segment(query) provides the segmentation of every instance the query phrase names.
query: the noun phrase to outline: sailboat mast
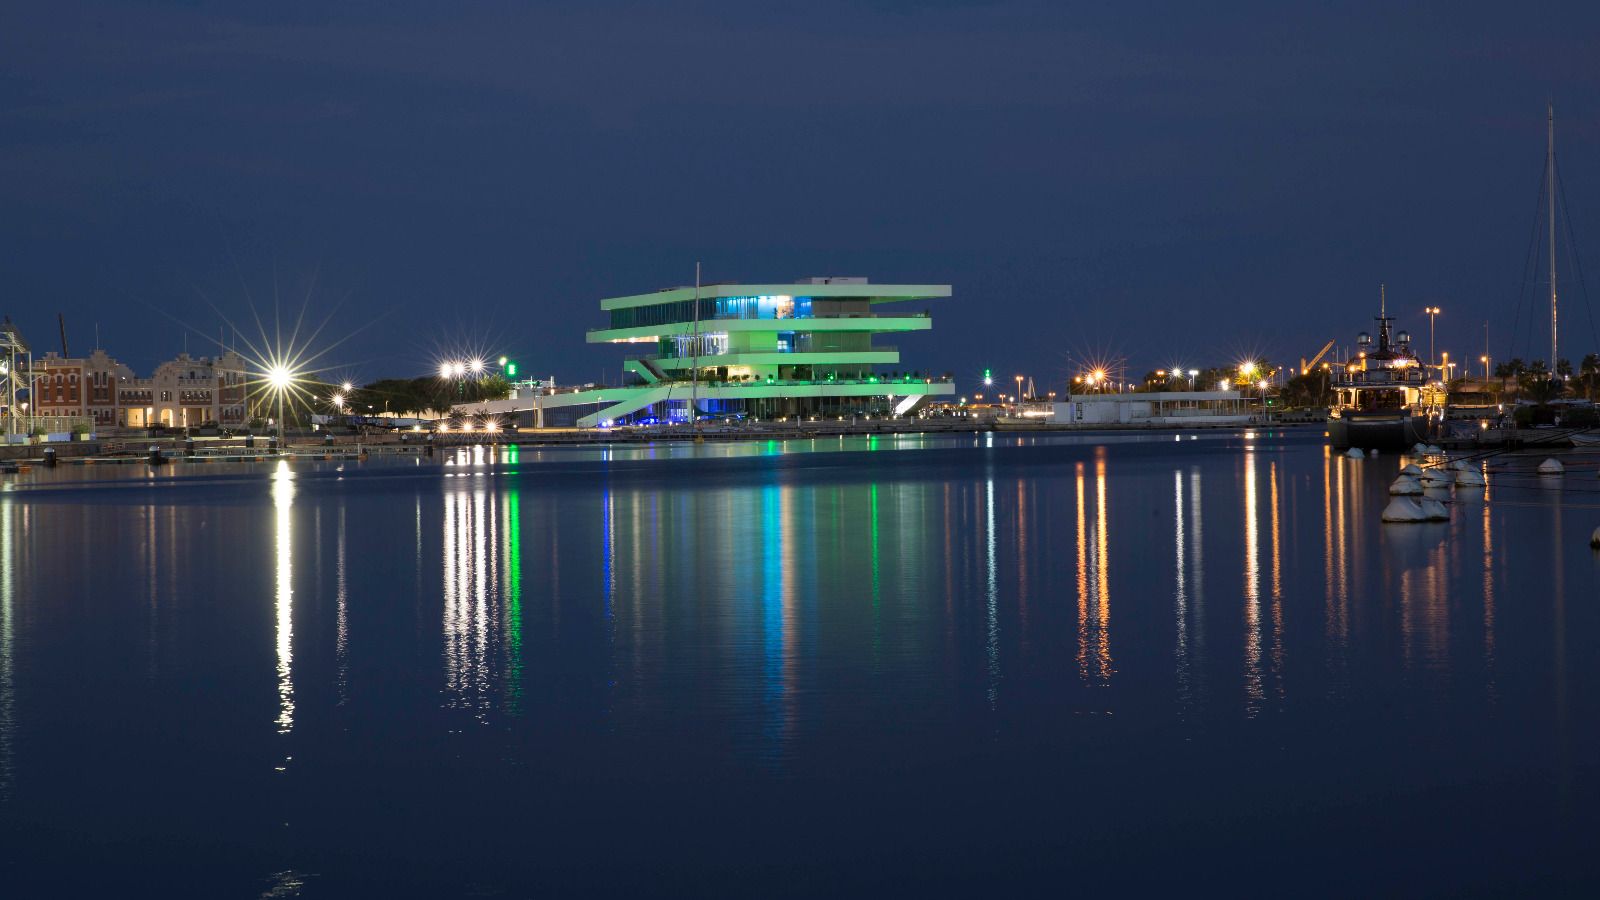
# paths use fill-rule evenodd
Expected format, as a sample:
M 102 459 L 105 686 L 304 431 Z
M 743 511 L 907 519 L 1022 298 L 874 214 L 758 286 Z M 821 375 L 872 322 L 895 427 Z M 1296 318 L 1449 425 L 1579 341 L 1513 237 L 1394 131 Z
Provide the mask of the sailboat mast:
M 1549 261 L 1551 350 L 1550 361 L 1550 373 L 1554 375 L 1558 358 L 1558 320 L 1556 254 L 1556 195 L 1554 145 L 1553 100 L 1548 107 L 1547 170 L 1547 196 L 1549 239 Z

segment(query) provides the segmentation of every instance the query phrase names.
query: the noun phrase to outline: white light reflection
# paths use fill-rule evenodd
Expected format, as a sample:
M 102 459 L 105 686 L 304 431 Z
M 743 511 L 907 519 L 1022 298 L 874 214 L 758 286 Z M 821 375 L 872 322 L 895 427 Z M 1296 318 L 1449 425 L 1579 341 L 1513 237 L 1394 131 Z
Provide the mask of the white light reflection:
M 280 735 L 292 731 L 295 709 L 292 670 L 292 639 L 293 617 L 292 586 L 292 532 L 291 511 L 294 492 L 293 474 L 286 460 L 280 460 L 274 473 L 272 489 L 276 518 L 276 641 L 279 712 L 276 722 Z
M 997 700 L 999 675 L 999 644 L 997 572 L 997 541 L 995 531 L 994 486 L 992 470 L 985 481 L 986 549 L 987 583 L 986 606 L 986 651 L 989 682 L 986 697 L 992 710 Z
M 1179 704 L 1183 712 L 1188 712 L 1192 704 L 1188 651 L 1188 608 L 1187 585 L 1185 574 L 1186 562 L 1183 480 L 1181 471 L 1174 469 L 1174 541 L 1175 563 L 1175 618 L 1176 644 L 1174 652 Z
M 10 799 L 15 781 L 14 758 L 16 725 L 15 706 L 15 663 L 16 625 L 15 602 L 15 551 L 14 502 L 8 497 L 0 500 L 0 805 Z
M 336 606 L 337 610 L 336 641 L 337 687 L 340 706 L 348 701 L 348 593 L 346 551 L 346 524 L 345 509 L 342 503 L 339 509 L 336 545 Z
M 1261 634 L 1259 600 L 1259 527 L 1257 517 L 1257 499 L 1255 455 L 1252 449 L 1245 452 L 1244 478 L 1245 546 L 1244 577 L 1245 609 L 1245 686 L 1247 714 L 1252 716 L 1258 712 L 1263 693 L 1261 671 Z

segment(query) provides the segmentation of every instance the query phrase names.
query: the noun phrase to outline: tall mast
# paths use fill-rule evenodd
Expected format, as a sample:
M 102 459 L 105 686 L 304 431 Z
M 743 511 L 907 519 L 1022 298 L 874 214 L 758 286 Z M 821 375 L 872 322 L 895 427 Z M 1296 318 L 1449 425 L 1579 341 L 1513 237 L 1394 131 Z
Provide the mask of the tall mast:
M 1550 266 L 1550 316 L 1551 338 L 1550 371 L 1553 377 L 1556 368 L 1558 356 L 1558 327 L 1556 249 L 1556 195 L 1554 145 L 1553 100 L 1548 104 L 1547 177 L 1547 194 Z
M 689 413 L 692 428 L 698 429 L 697 399 L 698 379 L 699 331 L 699 306 L 701 279 L 701 263 L 697 261 L 696 266 L 693 322 L 694 320 L 691 348 L 692 359 L 691 400 Z

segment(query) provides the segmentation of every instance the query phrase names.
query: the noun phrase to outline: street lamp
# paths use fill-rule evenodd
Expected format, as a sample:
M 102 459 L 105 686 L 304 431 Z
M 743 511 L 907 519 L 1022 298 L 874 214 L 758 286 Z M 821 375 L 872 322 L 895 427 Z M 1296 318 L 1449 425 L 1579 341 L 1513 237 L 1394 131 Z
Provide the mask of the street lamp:
M 292 386 L 295 378 L 294 373 L 288 368 L 281 364 L 274 364 L 266 372 L 267 383 L 276 396 L 278 443 L 280 452 L 286 451 L 285 428 L 283 408 L 284 404 L 284 396 Z
M 1480 361 L 1483 366 L 1484 378 L 1487 382 L 1490 376 L 1489 369 L 1489 357 L 1485 355 L 1480 356 Z
M 1430 365 L 1435 365 L 1437 361 L 1434 350 L 1434 325 L 1436 317 L 1441 311 L 1440 307 L 1434 306 L 1424 308 L 1424 313 L 1430 316 Z
M 1023 376 L 1019 374 L 1013 377 L 1017 384 L 1017 395 L 1020 402 L 1020 396 L 1023 378 Z
M 1187 372 L 1190 382 L 1191 391 L 1195 390 L 1196 384 L 1196 379 L 1199 373 L 1198 369 L 1191 369 Z

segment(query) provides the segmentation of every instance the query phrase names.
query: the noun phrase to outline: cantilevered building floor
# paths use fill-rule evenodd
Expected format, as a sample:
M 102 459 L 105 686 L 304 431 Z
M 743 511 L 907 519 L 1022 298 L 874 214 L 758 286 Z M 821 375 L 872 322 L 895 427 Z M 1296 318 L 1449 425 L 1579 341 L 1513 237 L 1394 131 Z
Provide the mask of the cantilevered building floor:
M 623 363 L 623 385 L 547 394 L 484 405 L 483 413 L 536 412 L 535 416 L 517 415 L 519 425 L 575 424 L 581 427 L 644 421 L 689 421 L 691 400 L 700 416 L 728 414 L 765 418 L 906 414 L 930 397 L 954 394 L 950 376 L 903 364 L 898 347 L 875 344 L 875 334 L 923 332 L 933 325 L 927 310 L 905 309 L 907 304 L 951 296 L 949 285 L 881 285 L 862 278 L 811 278 L 792 284 L 722 284 L 680 288 L 601 300 L 608 326 L 588 332 L 589 343 L 621 345 L 630 351 Z

